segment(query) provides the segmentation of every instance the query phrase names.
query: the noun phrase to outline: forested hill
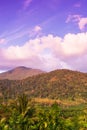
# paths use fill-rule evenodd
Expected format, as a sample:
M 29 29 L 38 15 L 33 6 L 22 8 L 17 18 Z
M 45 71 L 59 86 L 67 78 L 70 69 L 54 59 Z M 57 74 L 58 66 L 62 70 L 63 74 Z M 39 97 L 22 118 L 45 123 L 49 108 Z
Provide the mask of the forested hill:
M 44 73 L 39 75 L 27 78 L 23 80 L 17 81 L 19 80 L 12 81 L 14 80 L 0 80 L 0 96 L 2 97 L 9 98 L 13 98 L 19 94 L 24 92 L 25 93 L 30 97 L 46 98 L 53 99 L 64 99 L 73 100 L 77 100 L 77 99 L 85 102 L 86 100 L 87 102 L 87 74 L 75 71 L 68 70 L 62 69 L 64 70 L 56 70 L 48 73 Z
M 25 91 L 31 95 L 33 96 L 34 95 L 38 97 L 39 95 L 39 97 L 43 97 L 43 98 L 45 97 L 55 99 L 62 98 L 66 99 L 64 98 L 71 98 L 73 99 L 82 97 L 80 98 L 86 98 L 87 96 L 87 74 L 75 71 L 68 70 L 62 69 L 64 70 L 56 70 L 49 73 L 44 74 L 40 75 L 37 76 L 32 78 L 28 78 L 24 80 L 23 81 L 23 87 L 24 85 L 26 89 Z

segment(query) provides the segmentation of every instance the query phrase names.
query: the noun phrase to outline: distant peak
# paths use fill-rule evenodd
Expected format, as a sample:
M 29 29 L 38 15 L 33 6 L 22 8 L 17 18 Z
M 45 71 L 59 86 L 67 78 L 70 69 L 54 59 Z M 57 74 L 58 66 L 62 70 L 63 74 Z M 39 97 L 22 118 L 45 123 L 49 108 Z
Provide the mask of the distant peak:
M 37 75 L 45 72 L 42 71 L 37 69 L 34 69 L 23 66 L 20 66 L 16 67 L 8 71 L 1 74 L 0 75 L 1 80 L 2 79 L 7 79 L 16 80 L 19 79 L 17 80 L 28 78 L 26 77 L 31 77 L 35 75 Z
M 32 69 L 24 66 L 23 66 L 19 66 L 14 69 Z

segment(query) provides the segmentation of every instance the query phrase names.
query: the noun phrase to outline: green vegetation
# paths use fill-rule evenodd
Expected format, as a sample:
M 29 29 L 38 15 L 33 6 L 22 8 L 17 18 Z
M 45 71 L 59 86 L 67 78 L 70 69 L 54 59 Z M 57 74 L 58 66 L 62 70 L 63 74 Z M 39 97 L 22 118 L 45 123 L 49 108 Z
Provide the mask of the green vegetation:
M 25 94 L 21 94 L 16 100 L 11 100 L 6 104 L 1 104 L 0 107 L 0 130 L 86 130 L 87 128 L 87 109 L 78 109 L 74 107 L 75 108 L 63 108 L 59 107 L 59 106 L 56 102 L 50 105 L 39 104 L 34 102 L 34 100 L 29 100 L 27 96 Z

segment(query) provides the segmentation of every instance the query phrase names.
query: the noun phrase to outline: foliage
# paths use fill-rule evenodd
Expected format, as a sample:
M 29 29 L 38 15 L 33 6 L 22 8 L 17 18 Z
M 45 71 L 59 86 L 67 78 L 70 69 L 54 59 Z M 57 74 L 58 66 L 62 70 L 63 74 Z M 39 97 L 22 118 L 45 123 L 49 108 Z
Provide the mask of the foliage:
M 80 109 L 64 108 L 60 108 L 58 104 L 56 102 L 50 106 L 46 105 L 41 106 L 40 104 L 36 104 L 30 100 L 28 98 L 25 94 L 18 96 L 18 98 L 12 102 L 7 104 L 1 104 L 0 107 L 0 111 L 4 111 L 3 112 L 3 114 L 0 112 L 0 130 L 83 130 L 81 129 L 86 130 L 87 128 L 87 109 Z

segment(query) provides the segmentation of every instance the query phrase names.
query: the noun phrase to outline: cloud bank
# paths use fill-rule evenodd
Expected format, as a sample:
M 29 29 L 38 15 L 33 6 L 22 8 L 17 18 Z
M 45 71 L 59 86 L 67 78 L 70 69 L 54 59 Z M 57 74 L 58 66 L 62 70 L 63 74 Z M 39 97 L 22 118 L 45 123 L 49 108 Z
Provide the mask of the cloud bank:
M 65 68 L 82 71 L 86 71 L 87 73 L 87 31 L 86 33 L 70 34 L 72 33 L 67 34 L 62 38 L 58 36 L 54 36 L 51 34 L 33 39 L 30 40 L 25 43 L 24 45 L 20 46 L 9 46 L 8 48 L 4 48 L 0 49 L 0 58 L 1 56 L 0 63 L 0 69 L 3 69 L 3 65 L 6 66 L 10 67 L 14 67 L 22 65 L 33 68 L 36 68 L 44 70 L 49 71 L 56 69 Z M 39 29 L 38 27 L 37 29 Z

